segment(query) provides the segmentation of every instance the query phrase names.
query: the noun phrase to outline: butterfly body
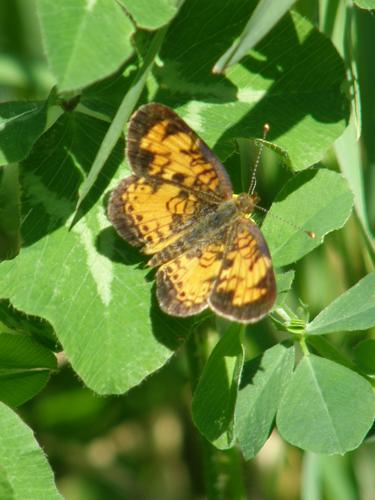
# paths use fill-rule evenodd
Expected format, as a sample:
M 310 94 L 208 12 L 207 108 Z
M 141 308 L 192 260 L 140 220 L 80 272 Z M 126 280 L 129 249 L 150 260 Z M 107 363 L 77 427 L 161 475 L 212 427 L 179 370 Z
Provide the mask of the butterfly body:
M 109 217 L 119 234 L 132 245 L 140 247 L 144 253 L 152 256 L 148 264 L 152 266 L 160 266 L 156 275 L 158 301 L 162 309 L 169 314 L 180 316 L 189 316 L 200 312 L 208 306 L 218 314 L 230 319 L 245 323 L 257 321 L 267 313 L 273 305 L 276 294 L 275 280 L 270 255 L 265 241 L 259 229 L 250 217 L 258 197 L 245 193 L 234 195 L 230 181 L 224 167 L 208 147 L 176 113 L 161 104 L 149 104 L 140 108 L 133 116 L 129 124 L 127 154 L 135 174 L 123 180 L 111 195 L 108 212 Z

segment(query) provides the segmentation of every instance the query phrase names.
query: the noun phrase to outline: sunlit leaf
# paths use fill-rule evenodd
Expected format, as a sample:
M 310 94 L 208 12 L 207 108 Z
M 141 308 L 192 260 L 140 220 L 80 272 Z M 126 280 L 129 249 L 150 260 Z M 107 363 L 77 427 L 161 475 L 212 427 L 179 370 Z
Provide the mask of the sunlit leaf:
M 144 63 L 126 93 L 101 144 L 91 168 L 80 188 L 80 194 L 77 204 L 75 217 L 72 223 L 73 225 L 80 215 L 79 212 L 82 204 L 95 183 L 106 161 L 110 155 L 124 128 L 125 123 L 127 122 L 143 90 L 148 74 L 151 69 L 165 34 L 164 30 L 160 30 L 151 41 L 149 49 L 146 54 Z
M 372 10 L 370 9 L 375 9 L 375 0 L 353 0 L 355 5 L 363 9 L 367 9 Z
M 138 27 L 145 29 L 153 30 L 165 25 L 175 16 L 178 10 L 179 6 L 182 2 L 178 0 L 119 0 L 121 4 L 125 7 L 126 11 L 131 15 Z
M 36 441 L 30 428 L 7 406 L 0 402 L 0 497 L 16 500 L 39 500 L 43 498 L 54 500 L 62 499 L 62 497 L 58 492 L 54 483 L 53 473 L 49 466 L 44 453 Z
M 309 355 L 300 362 L 283 396 L 277 415 L 277 425 L 280 433 L 285 440 L 300 448 L 318 453 L 332 454 L 337 453 L 342 454 L 359 446 L 372 424 L 375 414 L 375 403 L 374 396 L 371 386 L 365 379 L 354 372 L 334 362 L 313 355 Z
M 273 260 L 274 266 L 283 266 L 293 263 L 322 243 L 326 234 L 343 226 L 351 213 L 353 202 L 353 196 L 345 179 L 339 174 L 323 169 L 311 169 L 295 176 L 281 189 L 269 211 L 262 226 L 262 231 L 270 249 Z M 315 232 L 315 238 L 309 237 L 306 231 Z
M 231 431 L 227 432 L 233 417 L 235 403 L 237 395 L 239 378 L 243 361 L 243 351 L 239 336 L 239 325 L 233 325 L 223 336 L 215 347 L 208 360 L 194 394 L 192 409 L 194 422 L 202 434 L 210 441 L 218 440 L 225 434 L 224 442 L 219 447 L 231 447 Z
M 371 327 L 375 325 L 375 273 L 371 273 L 345 292 L 323 310 L 307 325 L 306 330 L 308 334 L 320 334 L 341 331 L 363 330 Z
M 39 14 L 44 43 L 50 65 L 55 76 L 60 91 L 67 91 L 76 90 L 88 85 L 113 73 L 130 57 L 133 51 L 131 40 L 134 28 L 132 23 L 118 3 L 111 0 L 66 0 L 62 3 L 51 0 L 38 0 Z
M 280 399 L 291 376 L 294 364 L 294 347 L 288 348 L 279 344 L 267 350 L 261 357 L 245 362 L 241 377 L 239 391 L 236 404 L 234 422 L 234 436 L 240 447 L 245 458 L 249 459 L 254 457 L 262 447 L 270 434 Z

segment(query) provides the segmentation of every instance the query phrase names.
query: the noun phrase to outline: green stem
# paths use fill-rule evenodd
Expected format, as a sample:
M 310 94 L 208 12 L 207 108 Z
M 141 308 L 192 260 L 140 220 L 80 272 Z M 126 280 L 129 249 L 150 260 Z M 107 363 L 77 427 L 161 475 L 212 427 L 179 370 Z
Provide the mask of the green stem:
M 228 450 L 220 450 L 216 448 L 199 433 L 201 444 L 203 467 L 203 474 L 206 490 L 208 500 L 244 500 L 246 499 L 242 466 L 240 456 L 237 449 L 233 448 Z M 186 343 L 186 353 L 189 367 L 192 390 L 194 392 L 199 380 L 201 374 L 209 355 L 208 336 L 209 327 L 207 322 L 194 328 Z
M 303 353 L 306 357 L 310 355 L 310 353 L 307 346 L 305 336 L 303 333 L 301 336 L 300 334 L 299 342 Z

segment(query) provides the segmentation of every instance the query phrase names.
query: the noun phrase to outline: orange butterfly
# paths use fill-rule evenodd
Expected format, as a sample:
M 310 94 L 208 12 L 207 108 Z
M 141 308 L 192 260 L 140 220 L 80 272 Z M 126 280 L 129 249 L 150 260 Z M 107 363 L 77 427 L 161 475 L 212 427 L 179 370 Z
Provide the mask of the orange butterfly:
M 158 300 L 162 310 L 174 316 L 191 316 L 209 307 L 220 316 L 243 323 L 251 323 L 259 320 L 269 312 L 274 303 L 276 295 L 275 278 L 269 251 L 260 230 L 251 218 L 257 198 L 255 194 L 234 195 L 230 181 L 223 165 L 209 148 L 177 114 L 164 105 L 152 103 L 140 107 L 130 120 L 127 141 L 127 155 L 134 174 L 124 179 L 112 193 L 108 209 L 109 218 L 119 234 L 130 244 L 141 248 L 144 253 L 152 256 L 148 264 L 152 266 L 160 266 L 156 275 Z

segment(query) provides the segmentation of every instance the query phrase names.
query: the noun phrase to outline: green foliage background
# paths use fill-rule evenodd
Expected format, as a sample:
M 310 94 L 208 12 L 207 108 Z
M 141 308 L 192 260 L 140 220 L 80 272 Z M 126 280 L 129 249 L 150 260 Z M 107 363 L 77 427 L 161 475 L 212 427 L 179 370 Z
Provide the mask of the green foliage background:
M 374 77 L 371 56 L 375 33 L 370 1 L 301 0 L 297 2 L 242 1 L 100 0 L 17 0 L 0 2 L 0 384 L 0 498 L 61 498 L 81 499 L 112 498 L 181 499 L 200 498 L 323 498 L 358 499 L 375 490 L 371 471 L 374 449 L 371 439 L 374 414 L 373 376 L 375 371 L 374 174 Z M 156 302 L 152 273 L 145 269 L 143 257 L 119 239 L 107 220 L 105 208 L 110 190 L 130 170 L 123 156 L 125 124 L 138 105 L 151 100 L 172 106 L 225 162 L 236 192 L 247 189 L 258 138 L 266 121 L 272 126 L 258 173 L 258 192 L 269 211 L 262 225 L 277 273 L 278 300 L 269 318 L 246 328 L 215 318 L 209 313 L 185 321 L 162 314 Z M 309 239 L 303 230 L 316 232 L 316 239 Z

